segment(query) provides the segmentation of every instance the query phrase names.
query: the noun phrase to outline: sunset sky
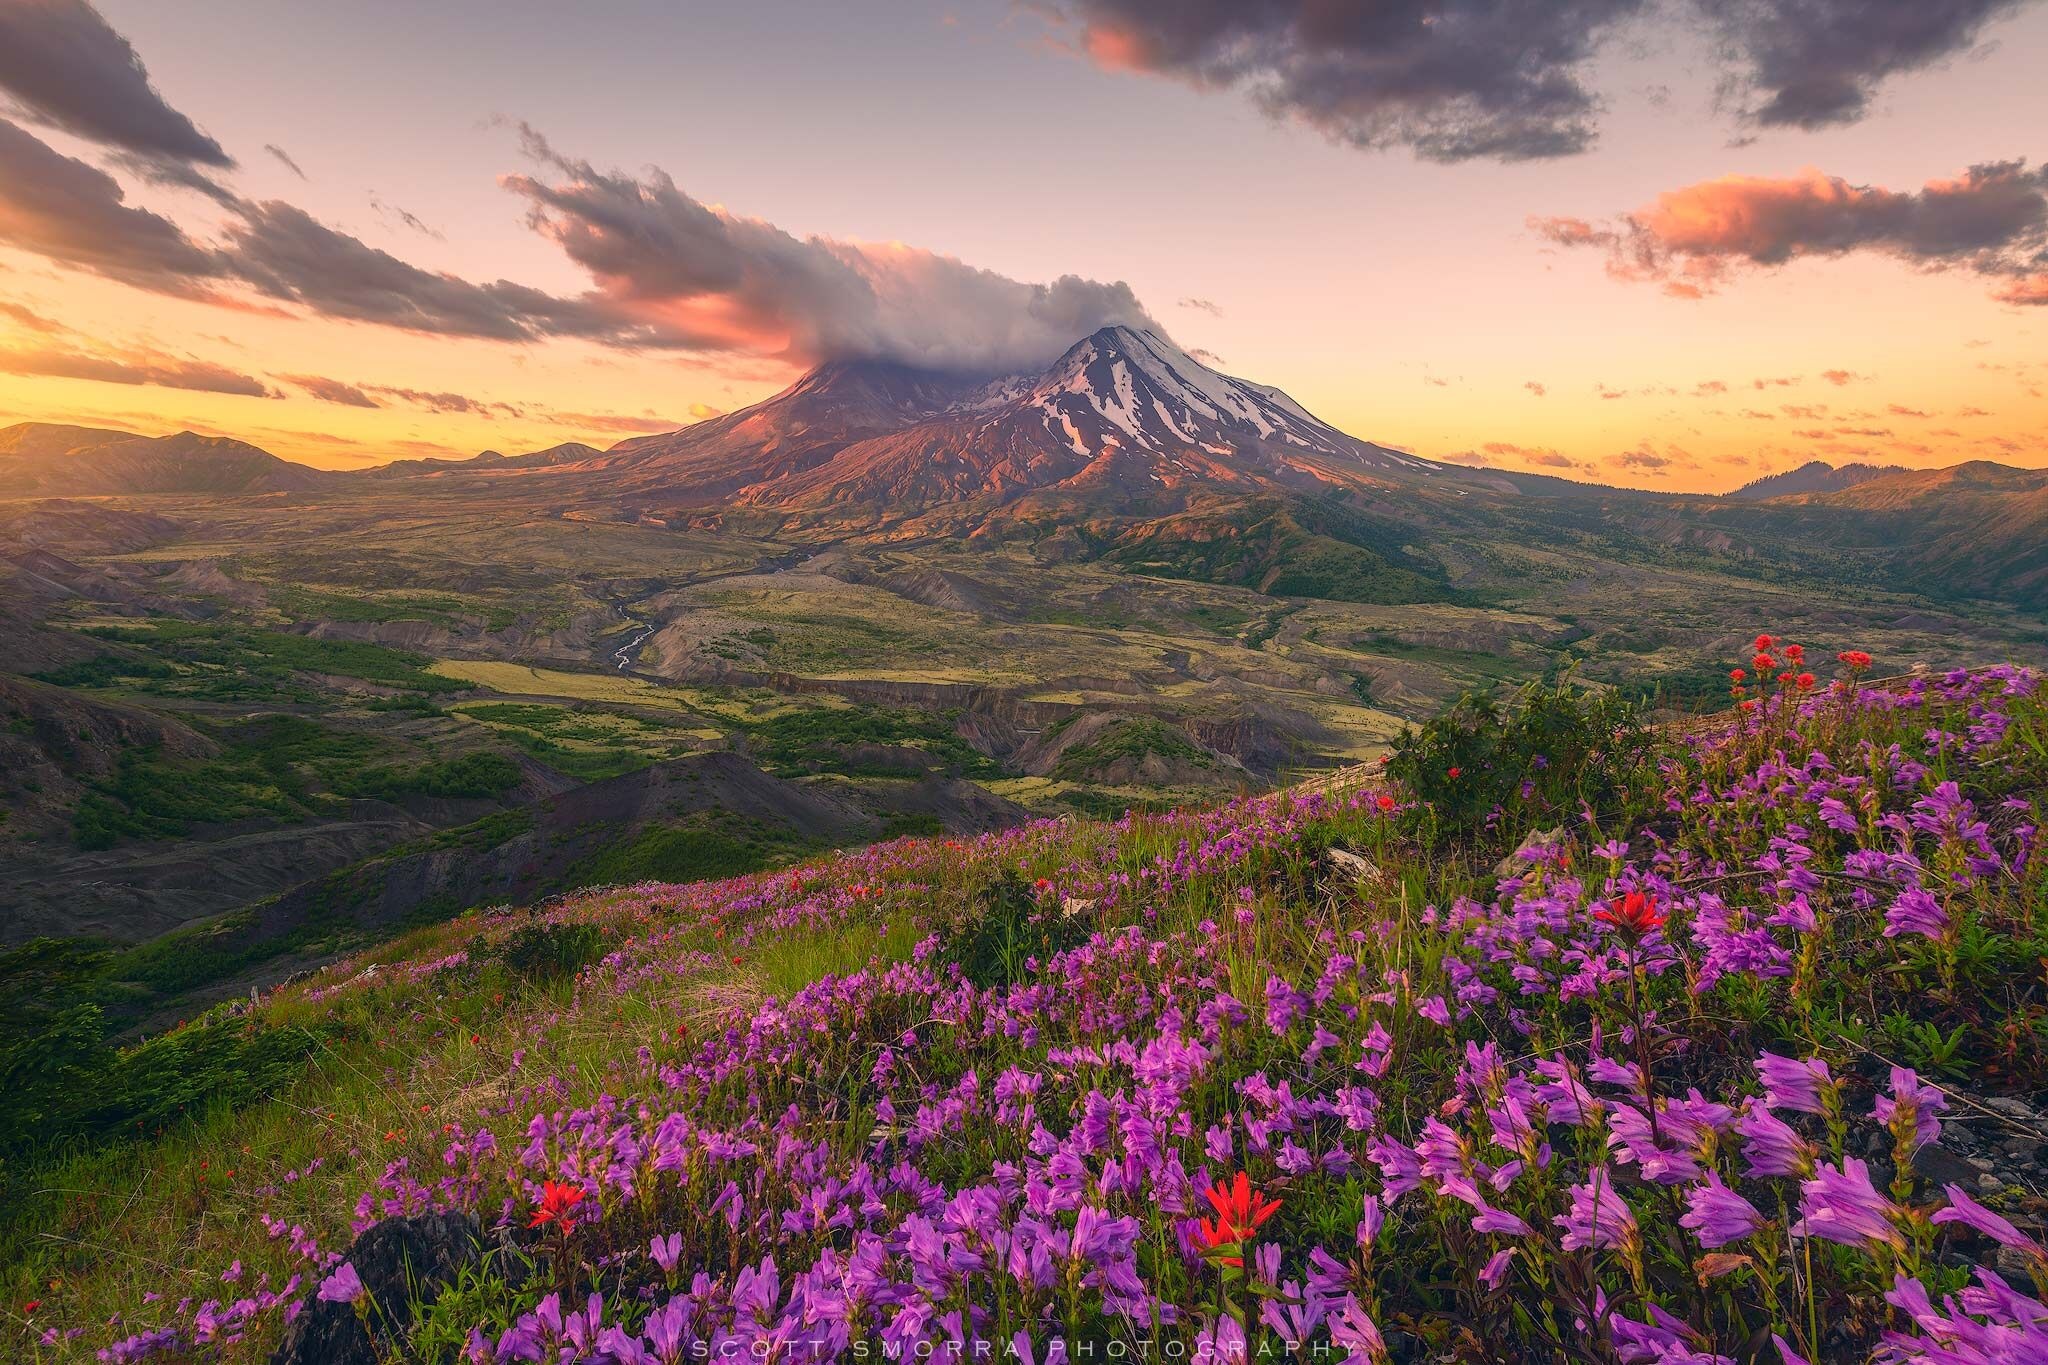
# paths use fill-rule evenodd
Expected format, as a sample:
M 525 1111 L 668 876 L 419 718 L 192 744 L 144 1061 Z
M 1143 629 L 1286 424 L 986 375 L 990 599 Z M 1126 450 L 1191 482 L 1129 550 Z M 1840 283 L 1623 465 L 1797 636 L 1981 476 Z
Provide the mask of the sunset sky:
M 0 0 L 0 418 L 230 434 L 307 463 L 351 469 L 400 457 L 617 441 L 759 400 L 820 359 L 869 356 L 978 368 L 1039 366 L 1100 320 L 1145 316 L 1228 372 L 1279 386 L 1346 431 L 1426 455 L 1644 487 L 1713 492 L 1810 459 L 2048 464 L 2048 4 L 1995 0 L 1808 0 L 1796 18 L 1764 0 L 1489 0 L 1392 0 L 1379 4 L 1132 0 L 709 4 L 471 0 L 314 6 L 267 0 Z

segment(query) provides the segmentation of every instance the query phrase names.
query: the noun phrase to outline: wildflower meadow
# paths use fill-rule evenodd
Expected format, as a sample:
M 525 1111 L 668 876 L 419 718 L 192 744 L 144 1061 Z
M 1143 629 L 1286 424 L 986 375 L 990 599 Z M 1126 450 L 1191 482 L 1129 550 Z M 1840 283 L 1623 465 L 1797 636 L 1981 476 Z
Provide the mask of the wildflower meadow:
M 319 1327 L 369 1360 L 475 1362 L 1190 1359 L 1617 1363 L 2048 1362 L 2047 1122 L 2032 1105 L 2048 1088 L 2048 880 L 2041 827 L 2048 786 L 2048 709 L 2036 674 L 2008 666 L 1873 681 L 1870 657 L 1762 637 L 1736 661 L 1726 713 L 1662 730 L 1565 686 L 1415 731 L 1377 779 L 1117 822 L 1047 821 L 973 840 L 907 839 L 716 884 L 628 886 L 434 925 L 186 1028 L 309 1038 L 303 1072 L 270 1092 L 117 1141 L 49 1150 L 15 1179 L 4 1241 L 8 1360 L 261 1361 Z M 429 1223 L 457 1249 L 441 1272 L 379 1277 L 359 1247 Z

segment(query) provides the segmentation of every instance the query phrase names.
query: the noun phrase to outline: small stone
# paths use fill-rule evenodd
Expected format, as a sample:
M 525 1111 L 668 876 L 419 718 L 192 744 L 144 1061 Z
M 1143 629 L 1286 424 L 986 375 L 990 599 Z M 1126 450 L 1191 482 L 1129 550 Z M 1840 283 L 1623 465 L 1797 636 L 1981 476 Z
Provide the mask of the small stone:
M 2004 1116 L 2026 1122 L 2040 1122 L 2040 1116 L 2033 1108 L 2024 1102 L 2008 1096 L 1994 1096 L 1983 1099 L 1984 1106 Z
M 1989 1195 L 1997 1193 L 2005 1188 L 2005 1182 L 1996 1175 L 1986 1172 L 1978 1177 L 1978 1188 L 1981 1193 Z
M 1995 1163 L 1986 1158 L 1974 1156 L 1968 1159 L 1968 1164 L 1978 1172 L 1989 1172 L 1995 1170 Z
M 1980 1173 L 1974 1164 L 1943 1146 L 1936 1144 L 1929 1144 L 1919 1148 L 1912 1157 L 1912 1167 L 1917 1174 L 1933 1185 L 1959 1184 L 1966 1185 L 1974 1184 Z

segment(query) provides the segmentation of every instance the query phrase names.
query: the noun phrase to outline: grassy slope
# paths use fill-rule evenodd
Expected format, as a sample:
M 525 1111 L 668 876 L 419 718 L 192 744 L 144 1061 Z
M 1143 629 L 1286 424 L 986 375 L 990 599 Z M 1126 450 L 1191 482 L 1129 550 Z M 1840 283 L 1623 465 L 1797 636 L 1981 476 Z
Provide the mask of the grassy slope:
M 909 841 L 733 884 L 637 888 L 585 896 L 537 915 L 470 916 L 411 935 L 203 1028 L 300 1033 L 312 1042 L 304 1075 L 271 1101 L 199 1114 L 130 1145 L 11 1174 L 1 1252 L 6 1312 L 40 1298 L 36 1323 L 85 1329 L 75 1343 L 46 1348 L 19 1334 L 27 1359 L 68 1358 L 121 1334 L 102 1325 L 119 1313 L 129 1330 L 173 1316 L 144 1295 L 229 1299 L 307 1268 L 258 1218 L 303 1226 L 328 1251 L 345 1247 L 357 1199 L 400 1159 L 432 1181 L 454 1124 L 495 1126 L 513 1150 L 525 1116 L 648 1087 L 648 1068 L 703 1056 L 707 1038 L 812 982 L 906 959 L 925 934 L 953 944 L 1013 888 L 1039 877 L 1096 903 L 1087 913 L 1103 930 L 1131 927 L 1080 952 L 1080 1005 L 1041 1005 L 1060 1042 L 1141 1040 L 1160 1026 L 1139 1001 L 1149 987 L 1180 991 L 1190 1008 L 1218 989 L 1248 1004 L 1251 1024 L 1228 1029 L 1198 1103 L 1216 1119 L 1245 1101 L 1223 1082 L 1263 1069 L 1307 1087 L 1301 1024 L 1269 1030 L 1257 1023 L 1274 974 L 1306 991 L 1338 947 L 1362 957 L 1361 983 L 1406 971 L 1405 1003 L 1446 993 L 1445 964 L 1461 941 L 1429 907 L 1493 895 L 1489 853 L 1439 837 L 1423 814 L 1384 816 L 1373 802 L 1278 799 L 1120 824 L 1048 824 L 971 843 Z M 1825 897 L 1836 926 L 1793 982 L 1736 976 L 1680 1023 L 1693 1048 L 1670 1059 L 1667 1080 L 1742 1090 L 1741 1063 L 1761 1046 L 1801 1055 L 1818 1047 L 1851 1076 L 1866 1050 L 1944 1066 L 1915 1024 L 1960 1037 L 1948 1072 L 1991 1087 L 2039 1085 L 2044 1075 L 2036 966 L 2045 886 L 2038 858 L 2031 873 L 1957 899 L 1973 935 L 1946 963 L 1930 944 L 1880 937 L 1868 911 Z M 876 1121 L 871 1097 L 844 1113 L 811 1078 L 854 1075 L 907 1026 L 943 1025 L 911 1049 L 933 1079 L 1044 1064 L 1042 1050 L 944 1025 L 939 995 L 904 985 L 898 1005 L 841 1020 L 844 1036 L 807 1045 L 801 1085 L 767 1095 L 767 1111 L 794 1100 L 840 1152 L 857 1152 Z M 1659 792 L 1642 791 L 1630 812 L 1573 840 L 1584 873 L 1546 862 L 1530 873 L 1584 913 L 1611 864 L 1587 852 L 1600 836 L 1633 829 L 1727 861 L 1731 901 L 1789 814 L 1723 822 L 1666 815 Z M 1394 1011 L 1395 1064 L 1379 1084 L 1382 1109 L 1405 1135 L 1448 1094 L 1461 1043 L 1501 1028 L 1500 1011 L 1485 1008 L 1445 1031 Z M 2048 767 L 2048 722 L 2037 699 L 2013 703 L 2014 726 L 1983 763 L 1942 760 L 1987 811 L 2010 796 L 2000 831 L 2040 818 Z M 1355 1178 L 1281 1176 L 1268 1154 L 1247 1164 L 1288 1192 L 1289 1211 L 1273 1231 L 1296 1277 L 1307 1245 L 1349 1246 L 1362 1188 Z M 507 945 L 535 924 L 594 927 L 610 958 L 572 978 L 517 965 Z M 1612 985 L 1591 1002 L 1535 1001 L 1538 1049 L 1564 1051 L 1596 1020 L 1615 1032 L 1628 1017 Z M 971 1181 L 995 1153 L 1021 1161 L 1016 1135 L 976 1120 L 973 1143 L 942 1140 L 935 1159 L 949 1180 Z M 1376 1310 L 1384 1321 L 1412 1323 L 1425 1284 L 1454 1271 L 1424 1254 L 1416 1267 L 1387 1266 Z M 1910 713 L 1801 737 L 1850 762 L 1862 737 L 1916 744 L 1923 717 Z M 1119 1069 L 1080 1065 L 1050 1084 L 1041 1117 L 1065 1133 L 1079 1088 L 1126 1084 Z M 1672 785 L 1739 783 L 1755 756 L 1737 751 L 1693 758 Z M 1455 1202 L 1425 1196 L 1409 1239 L 1429 1247 L 1462 1221 Z M 515 1306 L 504 1294 L 455 1300 L 428 1333 L 454 1329 L 456 1313 L 508 1321 Z M 1386 873 L 1375 885 L 1332 872 L 1321 851 L 1334 845 L 1360 850 Z M 1470 1294 L 1444 1288 L 1438 1327 L 1486 1320 Z M 1582 1173 L 1590 1151 L 1581 1134 L 1565 1145 L 1549 1198 Z M 1675 1309 L 1686 1307 L 1684 1260 L 1651 1268 Z M 1836 868 L 1844 845 L 1883 841 L 1870 813 L 1816 865 Z M 1211 1292 L 1160 1246 L 1159 1282 Z M 1861 1284 L 1848 1254 L 1823 1246 L 1829 1283 Z M 277 1331 L 267 1319 L 228 1358 L 259 1358 Z M 1688 997 L 1667 974 L 1653 984 L 1665 1006 L 1683 1015 Z M 1624 1294 L 1628 1277 L 1611 1256 L 1597 1269 Z M 1866 1290 L 1829 1310 L 1877 1312 Z M 1010 966 L 1025 986 L 1060 973 Z M 242 1265 L 240 1288 L 219 1283 L 232 1262 Z M 1678 893 L 1691 919 L 1703 904 L 1690 889 Z M 1186 1145 L 1190 1170 L 1201 1160 L 1199 1131 Z M 1106 1025 L 1071 1011 L 1119 1010 Z M 641 1218 L 620 1206 L 618 1237 Z M 1710 861 L 1688 874 L 1717 884 Z

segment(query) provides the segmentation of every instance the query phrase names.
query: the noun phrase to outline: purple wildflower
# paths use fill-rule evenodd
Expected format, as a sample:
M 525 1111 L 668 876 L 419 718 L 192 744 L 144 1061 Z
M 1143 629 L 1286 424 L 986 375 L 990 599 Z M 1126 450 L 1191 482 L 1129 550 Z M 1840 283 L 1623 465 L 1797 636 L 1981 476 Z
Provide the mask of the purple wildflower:
M 1728 1186 L 1716 1171 L 1709 1169 L 1704 1180 L 1686 1190 L 1687 1213 L 1679 1219 L 1682 1226 L 1692 1229 L 1703 1247 L 1716 1248 L 1752 1235 L 1765 1223 L 1764 1218 L 1748 1200 Z

